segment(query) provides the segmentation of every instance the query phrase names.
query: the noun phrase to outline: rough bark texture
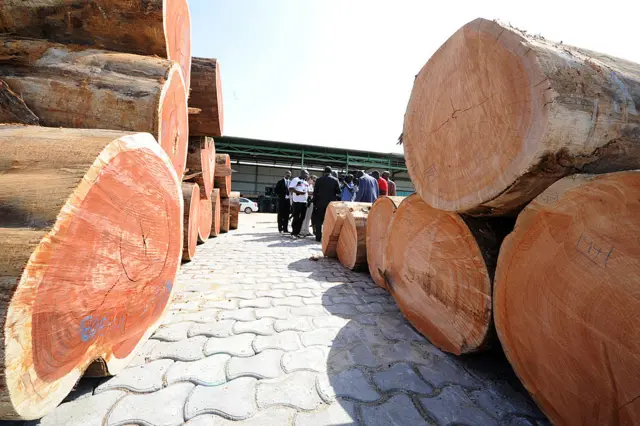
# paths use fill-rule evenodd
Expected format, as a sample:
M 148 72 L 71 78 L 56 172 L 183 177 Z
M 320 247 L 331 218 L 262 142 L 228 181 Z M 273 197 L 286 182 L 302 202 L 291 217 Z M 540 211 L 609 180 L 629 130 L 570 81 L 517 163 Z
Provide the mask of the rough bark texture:
M 36 115 L 43 126 L 78 128 L 101 128 L 152 133 L 171 159 L 178 174 L 181 178 L 185 165 L 188 141 L 188 119 L 185 88 L 180 68 L 170 61 L 153 57 L 94 50 L 89 50 L 73 45 L 61 45 L 40 40 L 0 38 L 0 76 Z
M 385 289 L 386 287 L 384 276 L 385 267 L 384 262 L 384 253 L 386 248 L 388 236 L 388 230 L 393 216 L 396 210 L 405 197 L 389 196 L 385 196 L 378 199 L 373 205 L 369 213 L 367 220 L 366 240 L 367 254 L 367 262 L 370 274 L 376 284 Z
M 210 236 L 212 230 L 213 218 L 212 203 L 210 198 L 200 198 L 199 218 L 198 229 L 198 243 L 204 243 Z
M 15 93 L 11 89 L 4 81 L 0 80 L 0 123 L 24 124 L 33 125 L 39 125 L 39 118 L 27 107 L 22 99 Z
M 232 197 L 230 200 L 230 230 L 234 230 L 238 229 L 238 225 L 240 208 L 240 200 L 236 197 Z
M 404 121 L 403 144 L 409 172 L 417 191 L 427 203 L 436 208 L 474 214 L 502 215 L 516 212 L 555 181 L 574 172 L 601 173 L 640 167 L 640 114 L 636 108 L 640 103 L 640 65 L 606 55 L 552 42 L 491 21 L 476 19 L 458 30 L 432 57 L 416 77 Z
M 148 0 L 142 1 L 120 0 L 4 0 L 0 9 L 0 32 L 22 36 L 88 46 L 103 49 L 149 56 L 156 56 L 176 61 L 180 64 L 186 83 L 186 90 L 189 88 L 191 61 L 191 22 L 187 0 Z
M 105 370 L 114 375 L 127 365 L 136 350 L 155 330 L 172 295 L 174 278 L 180 261 L 182 204 L 179 180 L 167 156 L 150 134 L 131 134 L 102 130 L 57 129 L 27 126 L 0 126 L 0 284 L 3 290 L 0 302 L 0 419 L 32 419 L 41 417 L 59 404 L 94 360 L 102 360 Z
M 336 202 L 331 202 L 326 211 L 322 231 L 322 251 L 325 257 L 337 257 L 337 247 L 340 234 L 346 214 L 349 210 L 358 211 L 362 210 L 367 211 L 372 207 L 370 203 Z
M 338 259 L 347 269 L 361 271 L 367 269 L 367 259 L 366 236 L 368 209 L 365 211 L 353 211 L 349 209 L 346 213 L 340 234 L 336 251 Z
M 607 425 L 638 424 L 640 420 L 640 331 L 636 323 L 640 313 L 640 247 L 638 243 L 640 208 L 640 171 L 630 171 L 595 176 L 577 175 L 559 180 L 529 204 L 518 217 L 515 230 L 505 240 L 499 256 L 494 293 L 494 312 L 497 332 L 505 352 L 515 371 L 538 404 L 554 424 L 588 424 Z
M 231 191 L 231 162 L 229 154 L 216 154 L 216 168 L 214 182 L 214 187 L 220 189 L 220 196 L 224 198 L 229 198 Z M 226 173 L 227 170 L 230 173 Z
M 435 345 L 445 351 L 457 354 L 474 352 L 486 347 L 491 343 L 492 329 L 492 280 L 499 247 L 503 237 L 512 227 L 512 221 L 498 218 L 464 218 L 456 213 L 434 209 L 424 202 L 419 195 L 414 194 L 404 200 L 395 213 L 391 223 L 384 257 L 386 285 L 406 318 L 426 337 Z
M 182 261 L 191 261 L 195 255 L 198 239 L 200 220 L 200 193 L 199 186 L 194 183 L 190 183 L 182 182 L 182 188 L 184 203 L 183 228 L 183 244 Z
M 216 158 L 215 149 L 213 138 L 204 136 L 202 137 L 189 137 L 186 164 L 187 171 L 185 174 L 191 176 L 188 180 L 198 184 L 201 191 L 201 199 L 209 199 L 214 185 L 215 162 Z
M 212 191 L 211 197 L 212 209 L 212 226 L 210 236 L 212 237 L 216 237 L 219 235 L 221 226 L 221 211 L 220 192 L 217 188 Z
M 230 228 L 230 213 L 231 199 L 227 198 L 221 198 L 220 201 L 221 210 L 220 219 L 220 232 L 225 233 L 229 232 Z
M 189 99 L 189 123 L 191 135 L 219 137 L 223 135 L 223 104 L 219 62 L 215 59 L 198 58 L 194 57 L 192 60 L 192 70 L 191 91 Z

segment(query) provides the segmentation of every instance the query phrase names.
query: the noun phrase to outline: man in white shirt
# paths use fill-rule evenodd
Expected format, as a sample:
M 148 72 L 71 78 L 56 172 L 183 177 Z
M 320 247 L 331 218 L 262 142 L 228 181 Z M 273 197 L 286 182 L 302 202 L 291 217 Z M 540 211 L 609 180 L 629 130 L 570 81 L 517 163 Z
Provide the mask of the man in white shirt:
M 307 207 L 308 193 L 309 186 L 307 182 L 309 175 L 308 171 L 305 169 L 301 169 L 300 176 L 295 178 L 290 182 L 289 189 L 293 203 L 293 210 L 292 233 L 294 237 L 299 238 L 299 236 L 306 211 Z

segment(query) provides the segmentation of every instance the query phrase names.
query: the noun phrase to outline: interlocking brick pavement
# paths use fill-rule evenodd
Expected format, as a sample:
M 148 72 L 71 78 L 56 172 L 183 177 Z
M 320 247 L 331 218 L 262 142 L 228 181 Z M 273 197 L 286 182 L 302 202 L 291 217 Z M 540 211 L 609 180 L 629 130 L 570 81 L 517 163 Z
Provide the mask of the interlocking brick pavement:
M 320 246 L 310 238 L 298 240 L 276 233 L 275 215 L 243 214 L 240 218 L 240 229 L 200 244 L 193 262 L 183 265 L 177 279 L 177 295 L 163 324 L 122 374 L 101 383 L 83 378 L 73 396 L 39 422 L 43 425 L 178 425 L 339 425 L 504 424 L 540 425 L 548 423 L 520 385 L 499 350 L 460 358 L 443 353 L 418 334 L 402 316 L 389 293 L 375 286 L 368 274 L 347 271 L 336 260 L 320 258 Z

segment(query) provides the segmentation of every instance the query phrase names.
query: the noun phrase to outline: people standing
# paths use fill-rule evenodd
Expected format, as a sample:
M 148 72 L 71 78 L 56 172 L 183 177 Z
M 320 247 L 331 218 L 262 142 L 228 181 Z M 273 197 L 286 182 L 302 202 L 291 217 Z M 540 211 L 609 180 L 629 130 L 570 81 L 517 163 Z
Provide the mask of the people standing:
M 356 190 L 355 186 L 353 182 L 354 180 L 354 176 L 349 174 L 345 178 L 344 184 L 342 190 L 340 201 L 351 202 L 355 199 Z
M 358 189 L 356 193 L 355 200 L 357 202 L 367 202 L 371 203 L 375 202 L 379 195 L 378 190 L 378 185 L 376 180 L 371 176 L 367 174 L 362 170 L 357 172 L 357 174 L 359 181 Z
M 389 195 L 388 194 L 388 185 L 386 180 L 382 178 L 379 172 L 379 171 L 376 170 L 371 173 L 371 175 L 376 181 L 378 185 L 379 192 L 379 196 Z
M 388 188 L 388 195 L 391 196 L 396 196 L 396 186 L 395 182 L 390 179 L 390 172 L 385 170 L 382 174 L 382 178 L 387 182 Z
M 301 228 L 300 236 L 306 237 L 312 235 L 310 231 L 309 231 L 312 220 L 312 218 L 314 207 L 314 191 L 315 183 L 317 180 L 317 176 L 313 175 L 306 181 L 309 185 L 308 192 L 308 196 L 307 207 L 304 219 Z
M 277 215 L 278 229 L 280 233 L 288 233 L 288 222 L 291 209 L 289 186 L 291 179 L 291 172 L 286 170 L 284 177 L 276 183 L 274 191 L 278 198 L 278 211 Z
M 314 232 L 316 241 L 322 241 L 322 228 L 324 221 L 326 210 L 330 202 L 339 200 L 341 193 L 339 180 L 333 175 L 331 167 L 327 166 L 324 170 L 323 176 L 317 179 L 314 189 Z
M 306 169 L 302 169 L 299 177 L 293 179 L 289 184 L 289 188 L 293 202 L 293 210 L 292 233 L 293 236 L 299 238 L 302 225 L 307 208 L 308 194 L 308 185 L 307 181 L 309 177 L 309 173 Z

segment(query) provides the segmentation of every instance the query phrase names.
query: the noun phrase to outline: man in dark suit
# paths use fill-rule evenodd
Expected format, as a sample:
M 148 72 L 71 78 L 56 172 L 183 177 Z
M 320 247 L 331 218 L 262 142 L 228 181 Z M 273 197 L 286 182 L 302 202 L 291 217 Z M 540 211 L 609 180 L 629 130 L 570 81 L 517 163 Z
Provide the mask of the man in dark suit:
M 340 200 L 341 193 L 339 180 L 333 176 L 331 167 L 325 167 L 323 176 L 317 179 L 314 188 L 314 209 L 313 213 L 314 217 L 314 232 L 316 241 L 321 241 L 322 237 L 322 228 L 327 207 L 330 202 Z
M 274 191 L 278 198 L 278 214 L 277 218 L 278 224 L 278 229 L 280 233 L 288 233 L 288 222 L 291 209 L 289 186 L 291 179 L 291 172 L 287 171 L 283 179 L 279 180 L 276 184 Z

